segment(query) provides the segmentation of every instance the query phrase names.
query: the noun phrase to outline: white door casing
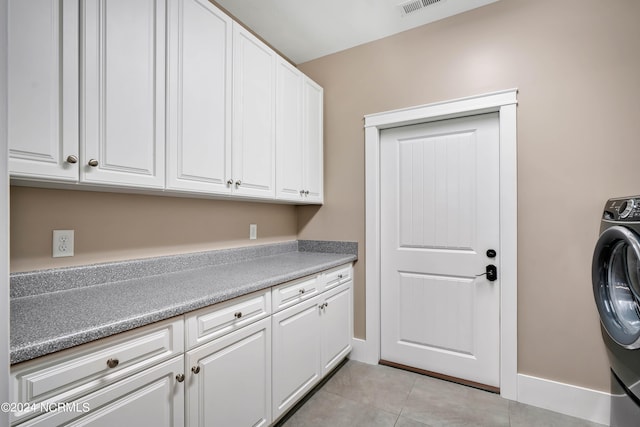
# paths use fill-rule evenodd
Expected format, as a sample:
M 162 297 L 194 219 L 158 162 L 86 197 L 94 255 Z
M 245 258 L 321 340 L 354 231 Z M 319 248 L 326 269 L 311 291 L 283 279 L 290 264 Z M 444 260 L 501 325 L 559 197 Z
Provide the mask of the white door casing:
M 496 260 L 500 267 L 501 293 L 500 316 L 500 394 L 505 398 L 516 400 L 517 396 L 517 187 L 516 122 L 517 88 L 442 102 L 373 114 L 365 116 L 366 222 L 366 246 L 367 260 L 365 269 L 366 285 L 366 339 L 354 338 L 351 359 L 376 364 L 380 358 L 380 172 L 380 131 L 388 128 L 492 112 L 499 112 L 500 146 L 500 242 L 501 252 Z
M 499 316 L 500 300 L 499 281 L 489 281 L 486 276 L 479 276 L 488 264 L 497 262 L 486 255 L 488 249 L 499 250 L 499 149 L 498 114 L 487 114 L 382 130 L 380 143 L 381 215 L 381 359 L 493 387 L 499 387 Z

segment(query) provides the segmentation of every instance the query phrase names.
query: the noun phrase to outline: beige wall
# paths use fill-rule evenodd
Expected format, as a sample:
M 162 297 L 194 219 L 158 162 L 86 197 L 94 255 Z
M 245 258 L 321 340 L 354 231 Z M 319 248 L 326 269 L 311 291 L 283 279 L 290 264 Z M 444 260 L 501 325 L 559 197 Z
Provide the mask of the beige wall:
M 361 251 L 356 274 L 356 334 L 364 336 L 364 148 L 363 115 L 376 112 L 518 87 L 518 99 L 518 252 L 518 372 L 601 390 L 608 390 L 608 366 L 591 291 L 590 270 L 592 250 L 597 237 L 601 210 L 606 198 L 640 193 L 640 58 L 640 3 L 636 0 L 503 0 L 486 7 L 300 65 L 301 69 L 325 87 L 325 171 L 326 205 L 316 212 L 313 208 L 299 208 L 299 238 L 349 239 L 359 241 Z
M 12 272 L 166 255 L 292 240 L 296 240 L 296 211 L 294 206 L 257 203 L 110 193 L 11 187 L 11 268 Z M 52 233 L 53 229 L 75 229 L 75 257 L 51 258 Z M 248 240 L 250 223 L 258 224 L 258 240 Z

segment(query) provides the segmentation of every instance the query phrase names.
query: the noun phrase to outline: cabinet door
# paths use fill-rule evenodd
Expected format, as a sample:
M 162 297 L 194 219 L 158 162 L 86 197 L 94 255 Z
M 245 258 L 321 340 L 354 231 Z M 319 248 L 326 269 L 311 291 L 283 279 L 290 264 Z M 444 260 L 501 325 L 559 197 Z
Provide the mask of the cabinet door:
M 232 149 L 232 170 L 235 193 L 252 197 L 275 198 L 275 89 L 275 59 L 277 54 L 243 28 L 234 22 L 233 45 L 233 126 Z
M 287 200 L 299 202 L 304 199 L 303 172 L 302 103 L 303 76 L 299 71 L 280 58 L 277 62 L 276 75 L 276 199 Z
M 8 0 L 8 110 L 9 171 L 12 177 L 20 177 L 74 181 L 78 181 L 78 163 L 73 163 L 72 156 L 79 157 L 78 127 L 78 3 L 73 1 L 51 0 Z
M 87 0 L 82 3 L 81 30 L 81 83 L 82 87 L 81 128 L 81 158 L 80 177 L 83 182 L 108 185 L 164 188 L 165 111 L 165 0 Z
M 310 79 L 305 78 L 303 88 L 303 112 L 304 170 L 304 178 L 305 202 L 310 203 L 323 203 L 323 89 Z
M 187 384 L 186 400 L 187 404 L 187 426 L 268 426 L 271 420 L 271 348 L 270 319 L 264 319 L 188 352 L 186 360 Z
M 273 329 L 273 412 L 274 420 L 281 416 L 312 388 L 319 380 L 321 376 L 320 322 L 319 303 L 321 295 L 314 298 L 272 315 Z
M 226 183 L 231 177 L 231 100 L 232 20 L 206 0 L 181 0 L 169 2 L 168 19 L 168 94 L 167 99 L 168 119 L 167 170 L 167 189 L 214 193 L 231 193 L 231 186 Z
M 324 375 L 330 371 L 342 361 L 348 354 L 351 350 L 352 332 L 353 327 L 352 314 L 352 290 L 351 281 L 325 294 L 324 301 L 321 305 L 322 341 L 322 374 Z
M 19 425 L 24 426 L 56 426 L 60 425 L 101 427 L 122 426 L 142 426 L 179 427 L 184 425 L 184 384 L 177 382 L 176 375 L 183 373 L 184 359 L 181 355 L 88 395 L 66 404 L 65 411 L 53 410 Z

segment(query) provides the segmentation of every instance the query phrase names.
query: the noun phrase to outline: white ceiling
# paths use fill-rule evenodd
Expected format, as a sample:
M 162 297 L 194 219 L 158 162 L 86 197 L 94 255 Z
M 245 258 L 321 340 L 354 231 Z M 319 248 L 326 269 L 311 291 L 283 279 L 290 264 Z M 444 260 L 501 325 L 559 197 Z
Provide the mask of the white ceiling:
M 398 5 L 408 2 L 404 0 L 214 0 L 220 5 L 296 64 L 301 63 L 378 39 L 498 1 L 499 0 L 440 0 L 404 17 Z M 423 0 L 427 4 L 434 0 Z

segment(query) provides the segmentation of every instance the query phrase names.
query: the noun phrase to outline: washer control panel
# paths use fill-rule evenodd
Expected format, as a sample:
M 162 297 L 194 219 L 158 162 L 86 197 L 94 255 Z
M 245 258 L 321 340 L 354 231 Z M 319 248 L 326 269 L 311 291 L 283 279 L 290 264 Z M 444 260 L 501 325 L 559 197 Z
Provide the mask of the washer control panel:
M 604 220 L 631 222 L 640 222 L 640 196 L 633 197 L 628 197 L 624 198 L 610 199 L 605 206 L 603 217 Z

